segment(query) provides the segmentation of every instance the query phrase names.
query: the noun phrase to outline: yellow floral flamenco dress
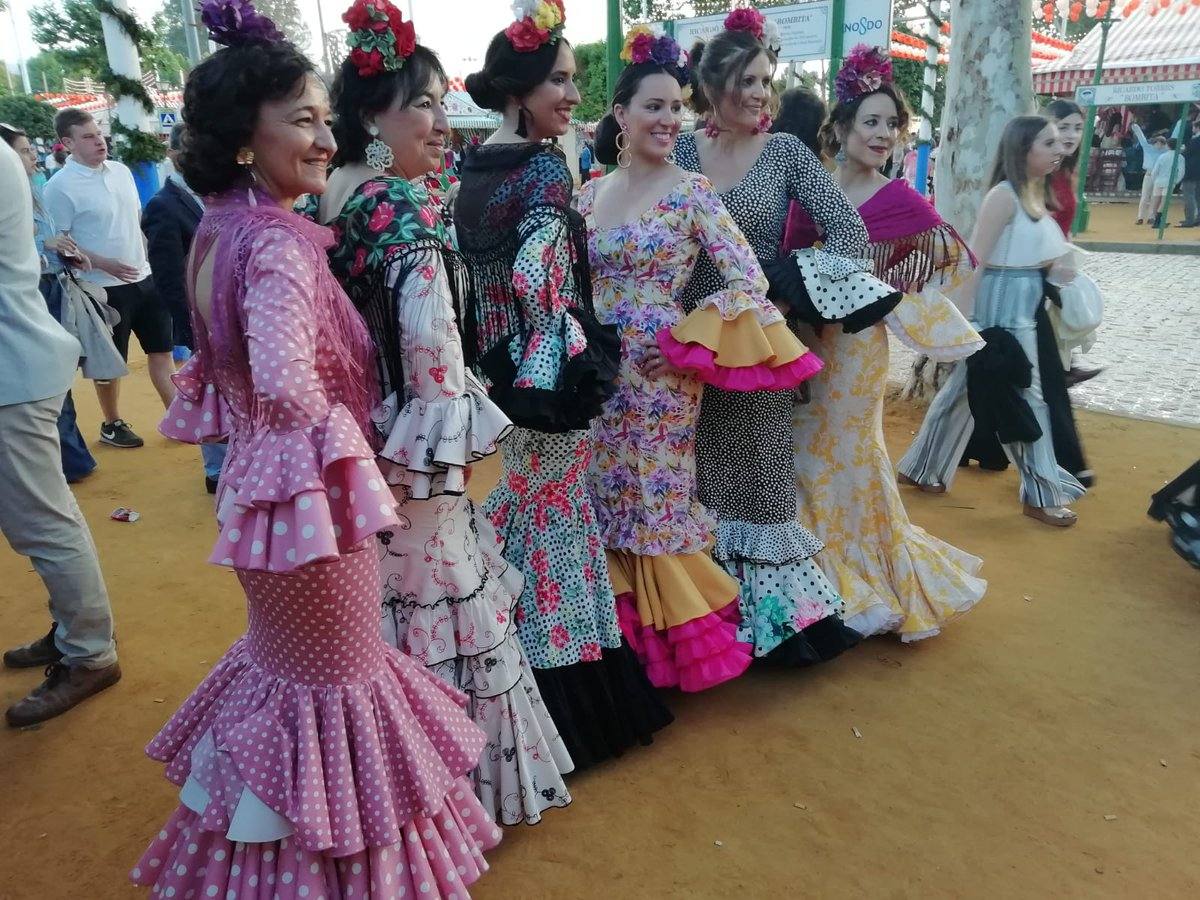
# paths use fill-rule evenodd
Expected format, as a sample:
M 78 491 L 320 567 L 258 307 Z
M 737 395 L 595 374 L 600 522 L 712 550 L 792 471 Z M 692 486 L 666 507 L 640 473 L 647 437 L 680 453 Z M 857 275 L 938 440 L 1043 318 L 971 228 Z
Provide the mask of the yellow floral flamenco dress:
M 818 563 L 845 601 L 845 624 L 866 636 L 895 631 L 906 643 L 937 635 L 945 623 L 971 609 L 984 595 L 987 582 L 977 576 L 983 561 L 911 524 L 904 507 L 884 440 L 882 411 L 888 371 L 888 329 L 907 345 L 939 362 L 965 358 L 983 346 L 980 336 L 943 292 L 971 265 L 971 253 L 951 226 L 941 220 L 930 204 L 902 180 L 894 180 L 874 194 L 859 210 L 869 232 L 872 273 L 903 293 L 903 299 L 881 322 L 850 334 L 837 324 L 802 330 L 802 339 L 823 359 L 826 368 L 810 381 L 810 402 L 796 407 L 795 431 L 800 520 L 810 523 L 827 546 Z M 820 237 L 804 210 L 793 206 L 783 244 L 788 251 L 812 246 Z

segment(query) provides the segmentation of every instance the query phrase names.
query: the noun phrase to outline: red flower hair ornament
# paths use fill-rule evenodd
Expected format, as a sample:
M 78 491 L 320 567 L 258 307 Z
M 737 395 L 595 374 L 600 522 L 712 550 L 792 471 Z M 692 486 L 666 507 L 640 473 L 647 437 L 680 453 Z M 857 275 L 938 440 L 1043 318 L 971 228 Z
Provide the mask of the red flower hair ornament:
M 350 49 L 349 60 L 356 68 L 360 77 L 373 77 L 389 72 L 399 71 L 416 47 L 415 29 L 411 22 L 405 22 L 399 9 L 387 0 L 357 0 L 341 17 L 351 30 L 347 40 Z

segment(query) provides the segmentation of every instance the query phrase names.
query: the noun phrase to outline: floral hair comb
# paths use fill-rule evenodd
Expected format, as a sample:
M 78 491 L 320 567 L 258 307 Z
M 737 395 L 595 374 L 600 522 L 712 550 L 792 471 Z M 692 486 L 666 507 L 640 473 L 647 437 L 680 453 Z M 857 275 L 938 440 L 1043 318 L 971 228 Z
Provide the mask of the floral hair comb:
M 229 47 L 272 44 L 286 42 L 286 37 L 270 18 L 258 12 L 251 0 L 203 0 L 200 5 L 201 20 L 207 29 L 213 42 Z
M 555 43 L 561 38 L 565 24 L 565 12 L 562 0 L 514 0 L 512 5 L 515 21 L 505 29 L 505 35 L 514 49 L 519 52 L 534 52 L 547 43 Z
M 671 66 L 677 69 L 681 81 L 686 83 L 689 77 L 689 56 L 672 37 L 659 33 L 645 25 L 637 25 L 632 28 L 627 35 L 619 57 L 627 63 L 635 65 L 647 62 L 653 62 L 663 66 Z
M 747 6 L 732 10 L 724 21 L 723 28 L 728 31 L 744 31 L 750 33 L 768 49 L 775 53 L 779 53 L 782 48 L 782 37 L 779 29 L 775 22 L 765 17 L 755 7 Z
M 399 9 L 388 0 L 357 0 L 341 17 L 351 30 L 347 42 L 351 49 L 349 59 L 361 77 L 371 77 L 401 70 L 406 59 L 412 55 L 416 46 L 415 28 L 411 22 L 405 22 Z
M 839 103 L 849 103 L 861 96 L 878 91 L 884 84 L 893 84 L 893 69 L 891 60 L 878 48 L 864 44 L 858 44 L 847 55 L 844 62 L 835 79 L 835 93 Z

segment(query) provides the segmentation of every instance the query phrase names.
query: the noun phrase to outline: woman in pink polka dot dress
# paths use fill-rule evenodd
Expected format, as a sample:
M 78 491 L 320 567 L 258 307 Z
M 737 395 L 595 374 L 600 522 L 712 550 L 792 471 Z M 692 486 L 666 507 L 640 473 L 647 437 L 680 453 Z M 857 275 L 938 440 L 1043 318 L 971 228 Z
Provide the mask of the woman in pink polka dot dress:
M 573 769 L 572 760 L 546 707 L 517 635 L 514 613 L 525 582 L 519 570 L 504 559 L 494 527 L 465 494 L 468 464 L 491 454 L 513 426 L 466 368 L 455 312 L 453 272 L 460 267 L 438 205 L 419 182 L 440 165 L 449 126 L 442 103 L 447 78 L 435 53 L 417 43 L 410 54 L 387 59 L 384 71 L 363 75 L 351 59 L 343 63 L 333 90 L 340 166 L 313 211 L 317 221 L 330 224 L 339 242 L 331 254 L 331 267 L 365 321 L 375 343 L 383 400 L 374 411 L 372 441 L 397 499 L 402 527 L 378 534 L 384 638 L 469 695 L 468 710 L 488 741 L 474 777 L 478 797 L 500 824 L 537 823 L 545 810 L 565 806 L 572 800 L 562 776 Z M 401 14 L 388 0 L 372 0 L 395 21 Z M 352 31 L 350 41 L 370 40 L 375 32 Z
M 212 561 L 233 567 L 247 595 L 249 628 L 147 747 L 180 790 L 180 804 L 136 865 L 131 878 L 163 898 L 468 897 L 467 886 L 488 868 L 483 855 L 501 836 L 473 792 L 470 775 L 484 747 L 484 736 L 463 711 L 465 697 L 379 638 L 378 569 L 372 535 L 398 525 L 393 501 L 364 436 L 372 404 L 371 345 L 361 321 L 325 264 L 331 232 L 289 212 L 298 194 L 321 192 L 335 145 L 328 126 L 328 101 L 310 61 L 242 0 L 214 0 L 203 12 L 206 23 L 238 21 L 235 32 L 215 30 L 214 39 L 229 45 L 192 71 L 184 97 L 188 131 L 179 167 L 191 186 L 208 198 L 189 271 L 198 352 L 178 380 L 179 393 L 161 427 L 166 436 L 196 442 L 229 435 L 230 453 L 218 500 L 219 537 Z M 240 16 L 223 15 L 219 3 L 238 2 Z

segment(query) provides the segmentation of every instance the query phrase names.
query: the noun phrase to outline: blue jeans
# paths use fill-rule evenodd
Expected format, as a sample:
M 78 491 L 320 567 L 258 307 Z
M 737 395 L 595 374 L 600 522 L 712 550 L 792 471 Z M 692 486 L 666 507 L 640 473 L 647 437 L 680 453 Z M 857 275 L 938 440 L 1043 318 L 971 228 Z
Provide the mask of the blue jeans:
M 228 445 L 225 441 L 221 443 L 204 443 L 200 444 L 202 458 L 206 477 L 215 479 L 219 476 L 227 454 Z
M 62 408 L 57 420 L 57 427 L 61 450 L 61 467 L 68 482 L 78 481 L 92 472 L 97 467 L 97 462 L 91 454 L 77 425 L 76 413 L 71 392 L 67 391 Z M 44 275 L 39 282 L 39 286 L 48 306 L 49 310 L 56 320 L 61 320 L 62 289 L 56 277 L 52 275 Z

